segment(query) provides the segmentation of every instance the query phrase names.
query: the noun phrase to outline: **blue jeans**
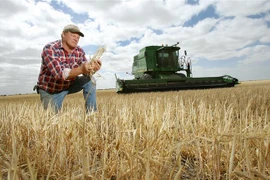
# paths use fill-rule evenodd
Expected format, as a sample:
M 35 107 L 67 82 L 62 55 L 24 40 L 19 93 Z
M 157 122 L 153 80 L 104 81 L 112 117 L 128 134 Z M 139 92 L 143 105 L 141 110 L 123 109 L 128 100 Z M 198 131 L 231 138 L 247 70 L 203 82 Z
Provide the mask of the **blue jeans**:
M 86 112 L 96 111 L 97 110 L 96 99 L 96 85 L 91 81 L 90 77 L 86 76 L 79 76 L 81 77 L 77 77 L 73 84 L 67 89 L 60 92 L 54 93 L 49 93 L 41 89 L 39 89 L 40 99 L 43 105 L 44 109 L 47 109 L 51 104 L 52 108 L 56 111 L 56 113 L 60 111 L 62 106 L 63 101 L 66 95 L 79 92 L 79 91 L 83 90 L 83 96 L 84 96 Z

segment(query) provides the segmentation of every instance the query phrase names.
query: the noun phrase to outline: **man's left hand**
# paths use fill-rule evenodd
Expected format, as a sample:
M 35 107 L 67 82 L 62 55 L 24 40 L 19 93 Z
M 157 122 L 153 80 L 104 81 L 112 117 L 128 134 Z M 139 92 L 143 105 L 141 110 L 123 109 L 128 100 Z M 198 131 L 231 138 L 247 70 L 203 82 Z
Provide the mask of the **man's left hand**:
M 102 63 L 100 60 L 94 60 L 96 61 L 92 61 L 91 64 L 93 67 L 93 69 L 96 73 L 96 71 L 100 70 Z

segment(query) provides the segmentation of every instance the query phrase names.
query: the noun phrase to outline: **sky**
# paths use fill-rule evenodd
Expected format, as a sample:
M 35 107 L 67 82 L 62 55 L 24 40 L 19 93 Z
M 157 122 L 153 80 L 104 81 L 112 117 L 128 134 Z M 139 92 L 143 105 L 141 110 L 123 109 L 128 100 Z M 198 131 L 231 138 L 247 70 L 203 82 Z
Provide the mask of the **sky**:
M 48 43 L 60 39 L 63 28 L 68 24 L 76 24 L 86 36 L 81 38 L 79 44 L 84 50 L 88 58 L 95 53 L 98 47 L 106 46 L 106 51 L 101 58 L 102 67 L 96 76 L 97 82 L 97 89 L 115 88 L 115 75 L 122 79 L 133 79 L 131 74 L 133 58 L 141 48 L 146 46 L 167 44 L 172 45 L 179 42 L 180 54 L 183 55 L 185 49 L 192 60 L 192 69 L 193 77 L 221 76 L 227 74 L 237 78 L 242 81 L 270 79 L 270 0 L 264 0 L 132 0 L 0 0 L 0 95 L 5 95 L 33 93 L 32 87 L 36 84 L 40 68 L 42 48 Z

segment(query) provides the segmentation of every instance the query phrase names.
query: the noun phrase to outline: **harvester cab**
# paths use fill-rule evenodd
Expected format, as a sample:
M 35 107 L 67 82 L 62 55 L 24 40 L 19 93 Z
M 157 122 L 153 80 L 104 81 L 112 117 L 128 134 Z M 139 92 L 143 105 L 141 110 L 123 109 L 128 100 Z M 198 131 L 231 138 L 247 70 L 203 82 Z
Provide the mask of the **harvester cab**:
M 191 77 L 192 73 L 192 69 L 191 58 L 187 56 L 187 52 L 184 50 L 184 55 L 180 56 L 179 53 L 180 47 L 178 47 L 178 42 L 171 46 L 164 45 L 160 46 L 147 46 L 141 49 L 138 54 L 134 56 L 132 70 L 133 80 L 128 80 L 120 79 L 116 77 L 116 84 L 117 92 L 120 93 L 138 92 L 153 91 L 179 90 L 182 89 L 195 89 L 217 87 L 229 87 L 233 86 L 238 83 L 237 79 L 227 75 L 218 77 L 205 77 L 195 78 Z
M 179 43 L 176 44 L 171 46 L 149 46 L 141 49 L 139 53 L 134 58 L 132 69 L 132 75 L 134 75 L 135 79 L 139 80 L 154 79 L 162 79 L 169 78 L 175 75 L 183 77 L 190 77 L 191 72 L 190 70 L 190 66 L 191 65 L 187 66 L 187 60 L 186 56 L 179 58 L 179 53 L 180 47 L 176 47 Z M 179 75 L 175 73 L 180 71 L 187 71 L 186 75 L 185 75 L 181 73 Z M 181 62 L 178 61 L 180 60 Z

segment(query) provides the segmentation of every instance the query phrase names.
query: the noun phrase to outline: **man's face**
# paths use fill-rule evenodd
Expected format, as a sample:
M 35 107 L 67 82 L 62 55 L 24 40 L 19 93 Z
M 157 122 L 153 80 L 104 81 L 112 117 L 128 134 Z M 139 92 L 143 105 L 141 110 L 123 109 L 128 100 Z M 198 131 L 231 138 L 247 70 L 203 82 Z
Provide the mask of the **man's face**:
M 74 49 L 77 45 L 79 41 L 80 37 L 80 35 L 76 33 L 68 32 L 64 32 L 63 35 L 63 42 L 66 43 L 66 44 L 70 49 Z

